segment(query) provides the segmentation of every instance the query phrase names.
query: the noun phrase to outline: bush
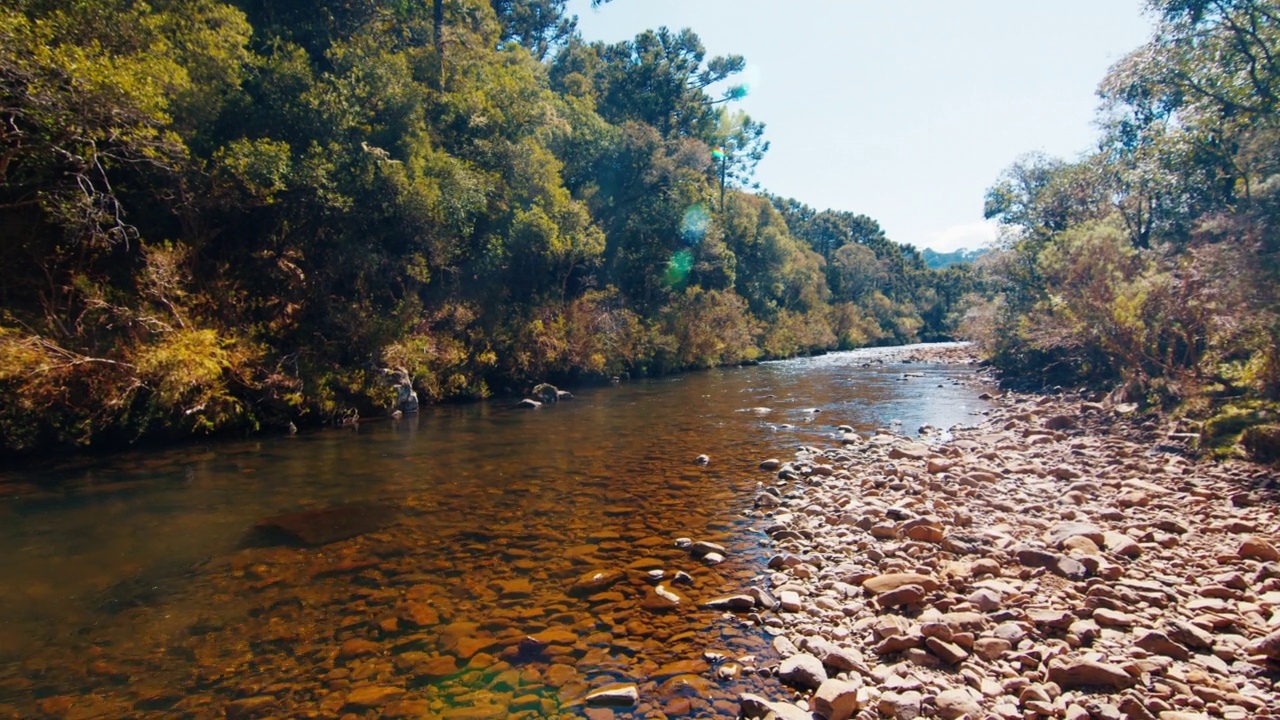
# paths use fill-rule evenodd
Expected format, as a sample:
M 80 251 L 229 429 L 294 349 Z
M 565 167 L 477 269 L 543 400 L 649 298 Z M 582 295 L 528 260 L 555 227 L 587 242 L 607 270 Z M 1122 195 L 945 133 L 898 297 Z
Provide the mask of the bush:
M 1258 462 L 1271 463 L 1280 461 L 1280 425 L 1271 424 L 1251 427 L 1245 430 L 1241 437 L 1241 442 L 1250 458 Z
M 837 344 L 836 337 L 823 313 L 812 311 L 804 314 L 783 310 L 765 328 L 760 345 L 765 357 L 783 358 L 835 348 Z
M 665 308 L 662 314 L 662 331 L 674 340 L 676 349 L 675 366 L 668 369 L 691 368 L 703 368 L 741 363 L 758 359 L 760 352 L 754 341 L 760 325 L 748 312 L 746 300 L 731 291 L 706 290 L 696 287 L 690 287 Z

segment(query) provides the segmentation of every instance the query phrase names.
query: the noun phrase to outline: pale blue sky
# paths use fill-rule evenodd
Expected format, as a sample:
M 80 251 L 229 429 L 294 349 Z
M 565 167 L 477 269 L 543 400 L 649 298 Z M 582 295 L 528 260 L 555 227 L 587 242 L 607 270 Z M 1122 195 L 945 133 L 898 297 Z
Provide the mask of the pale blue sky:
M 1039 151 L 1072 159 L 1095 143 L 1096 87 L 1109 67 L 1148 38 L 1152 25 L 1139 0 L 695 0 L 618 0 L 593 11 L 588 0 L 569 0 L 569 11 L 579 16 L 579 28 L 588 40 L 618 41 L 655 27 L 691 28 L 701 36 L 710 55 L 737 53 L 746 57 L 751 94 L 737 105 L 765 124 L 772 147 L 756 174 L 763 189 L 813 205 L 864 213 L 879 221 L 893 241 L 944 250 L 981 245 L 995 230 L 982 220 L 983 194 L 1004 168 L 1025 152 Z

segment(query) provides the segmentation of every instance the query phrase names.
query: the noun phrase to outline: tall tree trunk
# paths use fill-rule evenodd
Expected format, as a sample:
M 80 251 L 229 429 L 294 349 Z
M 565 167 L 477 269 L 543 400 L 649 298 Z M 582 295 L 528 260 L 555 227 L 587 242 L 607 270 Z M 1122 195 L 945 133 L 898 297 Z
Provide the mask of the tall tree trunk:
M 443 90 L 444 70 L 444 48 L 443 37 L 444 15 L 444 0 L 433 0 L 433 11 L 434 45 L 439 63 L 438 72 L 435 82 L 437 90 Z

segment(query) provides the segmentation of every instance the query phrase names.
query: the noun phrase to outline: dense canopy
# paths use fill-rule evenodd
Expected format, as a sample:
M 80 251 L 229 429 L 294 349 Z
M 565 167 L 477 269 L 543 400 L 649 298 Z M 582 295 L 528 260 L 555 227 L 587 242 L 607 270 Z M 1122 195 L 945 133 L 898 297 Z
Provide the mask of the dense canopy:
M 113 445 L 148 437 L 317 423 L 386 412 L 395 397 L 383 370 L 403 369 L 423 399 L 477 398 L 539 382 L 662 372 L 869 344 L 945 337 L 970 276 L 965 269 L 932 272 L 913 249 L 890 242 L 872 219 L 751 193 L 751 172 L 768 148 L 764 124 L 733 108 L 743 57 L 710 57 L 693 30 L 658 28 L 617 44 L 587 43 L 559 0 L 434 0 L 430 3 L 173 0 L 17 0 L 0 9 L 0 411 L 0 433 L 6 453 L 59 445 Z

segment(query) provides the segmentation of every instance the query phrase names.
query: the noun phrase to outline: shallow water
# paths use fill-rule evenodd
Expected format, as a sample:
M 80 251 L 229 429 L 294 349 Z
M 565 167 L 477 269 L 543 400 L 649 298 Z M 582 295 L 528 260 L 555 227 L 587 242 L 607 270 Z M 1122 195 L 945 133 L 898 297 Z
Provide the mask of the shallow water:
M 124 454 L 67 467 L 3 473 L 0 513 L 0 717 L 451 717 L 578 716 L 584 691 L 615 680 L 640 683 L 641 705 L 618 715 L 733 716 L 737 692 L 768 684 L 753 675 L 718 682 L 700 659 L 708 648 L 734 657 L 766 652 L 768 638 L 756 626 L 698 607 L 702 600 L 749 586 L 762 572 L 766 550 L 747 516 L 764 456 L 787 458 L 799 446 L 832 444 L 841 423 L 865 432 L 888 426 L 912 435 L 925 422 L 942 428 L 975 422 L 981 408 L 972 368 L 899 363 L 899 350 L 866 350 L 580 390 L 575 400 L 535 411 L 516 411 L 499 402 L 424 409 L 417 417 L 301 435 Z M 390 524 L 375 532 L 313 548 L 266 544 L 250 530 L 264 516 L 349 503 L 379 503 L 394 508 Z M 677 609 L 658 607 L 644 572 L 654 568 L 690 574 L 693 587 L 665 584 L 685 597 Z M 588 597 L 568 594 L 574 580 L 589 570 L 627 569 L 624 580 Z M 729 561 L 709 567 L 673 545 L 680 536 L 723 544 Z M 564 631 L 536 648 L 520 640 L 547 630 Z

